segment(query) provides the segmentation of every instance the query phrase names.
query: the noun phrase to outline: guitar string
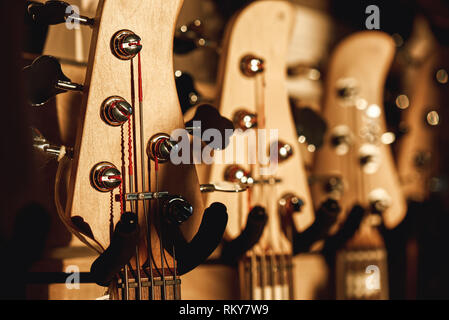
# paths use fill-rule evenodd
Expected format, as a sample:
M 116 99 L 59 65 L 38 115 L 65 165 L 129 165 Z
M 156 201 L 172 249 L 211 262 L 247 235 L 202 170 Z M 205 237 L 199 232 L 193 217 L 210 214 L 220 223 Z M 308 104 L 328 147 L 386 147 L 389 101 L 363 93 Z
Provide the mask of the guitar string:
M 131 116 L 129 120 L 128 134 L 129 136 L 128 144 L 129 178 L 129 191 L 133 192 L 138 190 L 138 175 L 133 173 L 137 171 L 137 152 L 133 152 L 133 150 L 137 150 L 137 140 L 136 125 L 135 116 Z M 142 293 L 142 282 L 140 270 L 141 269 L 139 245 L 137 243 L 136 248 L 135 261 L 136 265 L 135 280 L 137 279 L 138 286 L 136 290 L 136 299 L 141 301 Z M 135 114 L 136 107 L 135 98 L 135 88 L 134 59 L 130 59 L 130 63 L 131 85 L 131 99 L 133 114 Z M 139 209 L 139 204 L 137 199 L 131 203 L 133 213 L 134 212 L 139 217 L 138 213 Z M 137 222 L 139 225 L 139 218 L 137 218 Z

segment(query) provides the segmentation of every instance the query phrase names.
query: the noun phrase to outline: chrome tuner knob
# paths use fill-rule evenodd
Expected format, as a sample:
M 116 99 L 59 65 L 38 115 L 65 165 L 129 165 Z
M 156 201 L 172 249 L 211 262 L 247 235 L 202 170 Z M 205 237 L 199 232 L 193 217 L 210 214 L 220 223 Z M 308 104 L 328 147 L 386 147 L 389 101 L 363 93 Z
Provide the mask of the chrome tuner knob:
M 291 193 L 286 193 L 278 202 L 281 207 L 282 208 L 286 210 L 282 212 L 285 212 L 292 213 L 297 212 L 301 212 L 303 205 L 304 207 L 304 202 L 302 199 L 295 195 Z
M 62 71 L 61 66 L 58 60 L 51 56 L 41 56 L 34 60 L 32 64 L 24 68 L 22 72 L 26 91 L 29 102 L 32 106 L 40 106 L 44 104 L 53 97 L 58 94 L 70 91 L 83 91 L 83 86 L 72 82 Z
M 121 172 L 110 162 L 100 162 L 93 167 L 90 174 L 90 181 L 92 186 L 97 190 L 101 192 L 108 192 L 120 186 L 122 182 Z
M 134 58 L 142 49 L 141 38 L 133 32 L 129 30 L 122 30 L 115 33 L 111 40 L 111 49 L 114 55 L 118 58 L 122 60 L 129 60 Z
M 257 126 L 257 115 L 244 110 L 239 110 L 234 114 L 233 119 L 233 123 L 235 127 L 244 131 L 249 129 L 256 128 Z
M 245 76 L 249 77 L 253 77 L 259 73 L 263 72 L 265 68 L 264 64 L 264 60 L 253 55 L 245 55 L 241 60 L 240 65 L 240 69 Z
M 42 134 L 39 130 L 35 128 L 31 128 L 32 135 L 33 139 L 33 147 L 38 151 L 55 158 L 62 158 L 65 154 L 69 154 L 69 156 L 71 156 L 72 150 L 63 146 L 59 146 L 51 144 Z
M 54 25 L 64 23 L 70 23 L 74 25 L 78 24 L 92 26 L 94 25 L 94 19 L 79 15 L 70 4 L 62 1 L 51 0 L 44 3 L 33 1 L 28 5 L 27 10 L 30 15 L 35 22 L 41 25 Z
M 123 98 L 118 96 L 112 96 L 105 100 L 102 105 L 101 110 L 101 118 L 108 124 L 112 126 L 119 126 L 127 122 L 133 113 L 133 109 L 131 105 Z
M 171 196 L 163 200 L 162 209 L 163 207 L 164 216 L 167 222 L 172 224 L 179 225 L 188 220 L 193 214 L 193 209 L 192 205 L 181 196 Z
M 270 150 L 267 152 L 272 153 L 270 152 L 272 148 L 276 148 L 276 146 L 273 145 L 275 144 L 277 144 L 277 157 L 278 157 L 277 162 L 280 163 L 285 161 L 291 157 L 292 155 L 293 157 L 293 150 L 292 146 L 288 144 L 281 141 L 279 141 L 276 143 L 275 142 L 270 146 Z
M 224 180 L 229 182 L 245 184 L 253 184 L 255 180 L 251 177 L 250 173 L 241 167 L 237 165 L 231 165 L 226 168 L 224 174 Z
M 167 162 L 170 158 L 171 151 L 178 148 L 177 143 L 170 140 L 170 136 L 163 133 L 159 133 L 150 138 L 150 140 L 147 146 L 147 154 L 151 160 L 155 161 L 157 159 L 159 163 Z

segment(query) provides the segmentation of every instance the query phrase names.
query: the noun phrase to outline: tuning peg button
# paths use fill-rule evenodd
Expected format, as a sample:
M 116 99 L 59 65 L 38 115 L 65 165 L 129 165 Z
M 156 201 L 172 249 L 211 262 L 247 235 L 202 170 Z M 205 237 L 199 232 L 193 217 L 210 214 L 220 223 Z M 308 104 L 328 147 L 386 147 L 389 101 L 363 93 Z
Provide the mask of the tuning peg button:
M 23 78 L 30 104 L 33 106 L 40 106 L 44 104 L 53 97 L 58 94 L 70 91 L 83 91 L 84 87 L 82 85 L 74 83 L 62 72 L 61 66 L 58 60 L 51 56 L 42 56 L 34 60 L 32 64 L 23 69 Z
M 111 44 L 111 48 L 114 55 L 118 58 L 122 60 L 129 60 L 134 58 L 142 49 L 141 38 L 133 32 L 129 30 L 120 30 L 112 36 Z
M 279 205 L 283 208 L 285 208 L 285 212 L 292 213 L 297 212 L 301 212 L 302 208 L 304 205 L 304 201 L 299 197 L 291 193 L 286 193 L 279 201 Z
M 191 204 L 186 200 L 180 196 L 172 196 L 167 199 L 164 199 L 163 206 L 163 210 L 165 218 L 167 222 L 172 224 L 179 225 L 188 220 L 192 216 L 193 212 L 193 208 Z
M 108 124 L 112 126 L 119 126 L 127 122 L 133 113 L 133 109 L 131 105 L 123 98 L 118 96 L 112 96 L 104 101 L 101 110 L 101 116 L 104 121 Z
M 257 115 L 253 113 L 251 113 L 245 110 L 239 110 L 234 114 L 233 118 L 233 122 L 235 127 L 240 129 L 244 131 L 249 129 L 256 128 L 257 126 Z
M 108 192 L 120 186 L 122 182 L 121 173 L 116 167 L 116 166 L 109 162 L 101 162 L 94 166 L 91 171 L 90 178 L 91 183 L 94 188 L 101 192 Z
M 47 25 L 54 25 L 69 22 L 75 24 L 79 24 L 93 26 L 95 20 L 84 16 L 80 16 L 77 11 L 74 7 L 67 3 L 62 1 L 51 0 L 44 3 L 33 1 L 28 5 L 27 10 L 35 22 L 40 24 Z
M 245 55 L 241 60 L 240 64 L 240 68 L 243 74 L 248 77 L 253 77 L 260 73 L 264 72 L 265 68 L 264 64 L 264 60 L 253 55 Z

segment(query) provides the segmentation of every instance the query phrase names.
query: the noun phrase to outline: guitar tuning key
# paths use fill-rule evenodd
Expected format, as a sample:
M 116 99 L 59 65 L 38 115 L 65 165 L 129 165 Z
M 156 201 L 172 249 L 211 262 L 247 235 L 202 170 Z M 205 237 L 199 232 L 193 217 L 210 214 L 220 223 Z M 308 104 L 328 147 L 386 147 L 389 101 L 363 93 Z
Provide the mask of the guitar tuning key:
M 92 186 L 97 190 L 101 192 L 109 192 L 120 186 L 122 182 L 121 173 L 116 167 L 116 166 L 109 162 L 100 162 L 93 167 L 90 174 L 90 181 Z
M 159 163 L 163 163 L 169 161 L 171 152 L 174 149 L 178 148 L 177 143 L 170 140 L 170 136 L 164 133 L 160 133 L 151 137 L 148 143 L 147 148 L 147 154 L 151 160 L 155 161 L 157 159 Z
M 264 60 L 260 58 L 253 55 L 245 55 L 241 60 L 240 65 L 240 69 L 243 74 L 248 77 L 253 77 L 260 73 L 264 72 L 265 68 Z
M 127 29 L 118 31 L 114 34 L 111 40 L 111 49 L 114 55 L 118 58 L 122 60 L 129 60 L 134 58 L 142 49 L 141 38 L 133 32 Z
M 122 125 L 128 121 L 130 117 L 133 113 L 133 108 L 124 98 L 117 96 L 112 96 L 105 100 L 102 105 L 101 110 L 101 118 L 108 124 L 112 126 L 118 126 Z
M 297 212 L 297 213 L 301 212 L 302 209 L 304 205 L 304 201 L 299 197 L 291 193 L 286 193 L 278 202 L 281 207 L 282 208 L 286 210 L 282 212 L 290 213 L 294 213 Z
M 33 147 L 38 151 L 55 158 L 59 159 L 63 157 L 63 156 L 67 154 L 71 157 L 72 149 L 64 146 L 58 146 L 50 143 L 42 134 L 38 129 L 32 127 L 31 130 L 33 141 Z
M 172 224 L 179 225 L 188 220 L 193 214 L 193 208 L 191 204 L 181 196 L 171 196 L 163 200 L 162 206 L 165 218 L 168 223 Z
M 84 87 L 82 85 L 74 83 L 63 73 L 59 61 L 55 58 L 51 56 L 42 56 L 34 60 L 32 64 L 23 69 L 23 78 L 29 101 L 32 106 L 41 106 L 58 94 L 70 91 L 83 91 Z
M 239 110 L 234 114 L 233 118 L 233 122 L 235 127 L 240 129 L 244 131 L 249 129 L 256 128 L 257 128 L 257 115 L 244 110 Z
M 54 25 L 64 23 L 69 23 L 72 25 L 78 25 L 76 24 L 91 26 L 91 28 L 94 24 L 94 19 L 79 15 L 78 8 L 67 3 L 62 1 L 51 0 L 44 3 L 34 1 L 30 1 L 27 7 L 27 11 L 35 22 L 44 25 Z

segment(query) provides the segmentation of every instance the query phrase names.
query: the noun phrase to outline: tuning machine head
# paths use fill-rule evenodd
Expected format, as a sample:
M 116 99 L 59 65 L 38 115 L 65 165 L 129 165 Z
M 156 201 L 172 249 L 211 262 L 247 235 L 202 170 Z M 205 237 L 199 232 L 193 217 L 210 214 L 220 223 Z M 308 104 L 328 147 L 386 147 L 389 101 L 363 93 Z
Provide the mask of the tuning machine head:
M 73 83 L 71 81 L 62 71 L 61 66 L 58 60 L 51 56 L 41 56 L 34 60 L 32 64 L 23 69 L 23 73 L 24 83 L 26 88 L 29 101 L 32 106 L 40 106 L 44 104 L 53 97 L 58 94 L 69 91 L 83 91 L 83 86 L 79 84 Z
M 193 208 L 191 204 L 181 196 L 171 196 L 163 199 L 162 205 L 164 216 L 166 220 L 169 224 L 179 225 L 188 220 L 193 214 Z
M 300 213 L 304 205 L 304 201 L 299 197 L 295 195 L 292 193 L 288 193 L 284 195 L 283 195 L 281 199 L 278 201 L 279 205 L 283 210 L 280 211 L 282 212 L 291 214 L 294 213 Z
M 128 60 L 132 59 L 140 52 L 142 48 L 141 39 L 140 37 L 130 30 L 124 30 L 119 31 L 114 34 L 111 40 L 111 49 L 113 54 L 118 58 L 122 60 Z
M 109 162 L 100 162 L 93 167 L 90 174 L 90 181 L 92 186 L 97 190 L 101 192 L 109 192 L 120 186 L 122 182 L 121 173 L 116 167 L 116 166 Z
M 170 160 L 170 155 L 172 150 L 178 148 L 177 143 L 170 140 L 170 136 L 164 133 L 160 133 L 151 137 L 148 143 L 147 148 L 147 154 L 153 162 L 157 159 L 159 163 L 164 163 Z
M 89 18 L 84 16 L 80 16 L 77 8 L 63 1 L 50 0 L 43 3 L 32 1 L 31 0 L 27 7 L 27 10 L 35 22 L 44 25 L 54 25 L 64 23 L 68 23 L 72 25 L 78 24 L 92 26 L 94 25 L 94 19 Z
M 235 127 L 244 131 L 250 129 L 257 128 L 257 115 L 248 111 L 244 110 L 239 110 L 237 111 L 236 111 L 233 117 L 233 122 Z
M 264 60 L 255 56 L 251 54 L 248 54 L 243 57 L 240 62 L 240 69 L 243 74 L 248 77 L 253 77 L 260 73 L 264 72 L 265 69 Z
M 224 174 L 224 180 L 230 182 L 242 184 L 249 185 L 253 184 L 255 182 L 253 178 L 251 177 L 250 173 L 243 168 L 237 165 L 231 165 L 226 168 Z
M 112 126 L 118 126 L 122 125 L 128 121 L 130 117 L 133 113 L 133 109 L 131 105 L 123 98 L 119 96 L 112 96 L 105 100 L 102 105 L 101 110 L 101 118 L 108 124 Z
M 271 149 L 272 149 L 276 148 L 277 160 L 278 163 L 281 163 L 287 160 L 293 156 L 293 147 L 289 144 L 282 141 L 276 141 L 278 142 L 273 142 L 269 148 L 268 152 L 271 154 Z
M 58 159 L 62 158 L 66 154 L 72 157 L 72 149 L 68 148 L 64 146 L 57 146 L 50 143 L 42 134 L 38 129 L 32 127 L 31 130 L 33 141 L 33 147 L 38 151 L 45 154 Z

